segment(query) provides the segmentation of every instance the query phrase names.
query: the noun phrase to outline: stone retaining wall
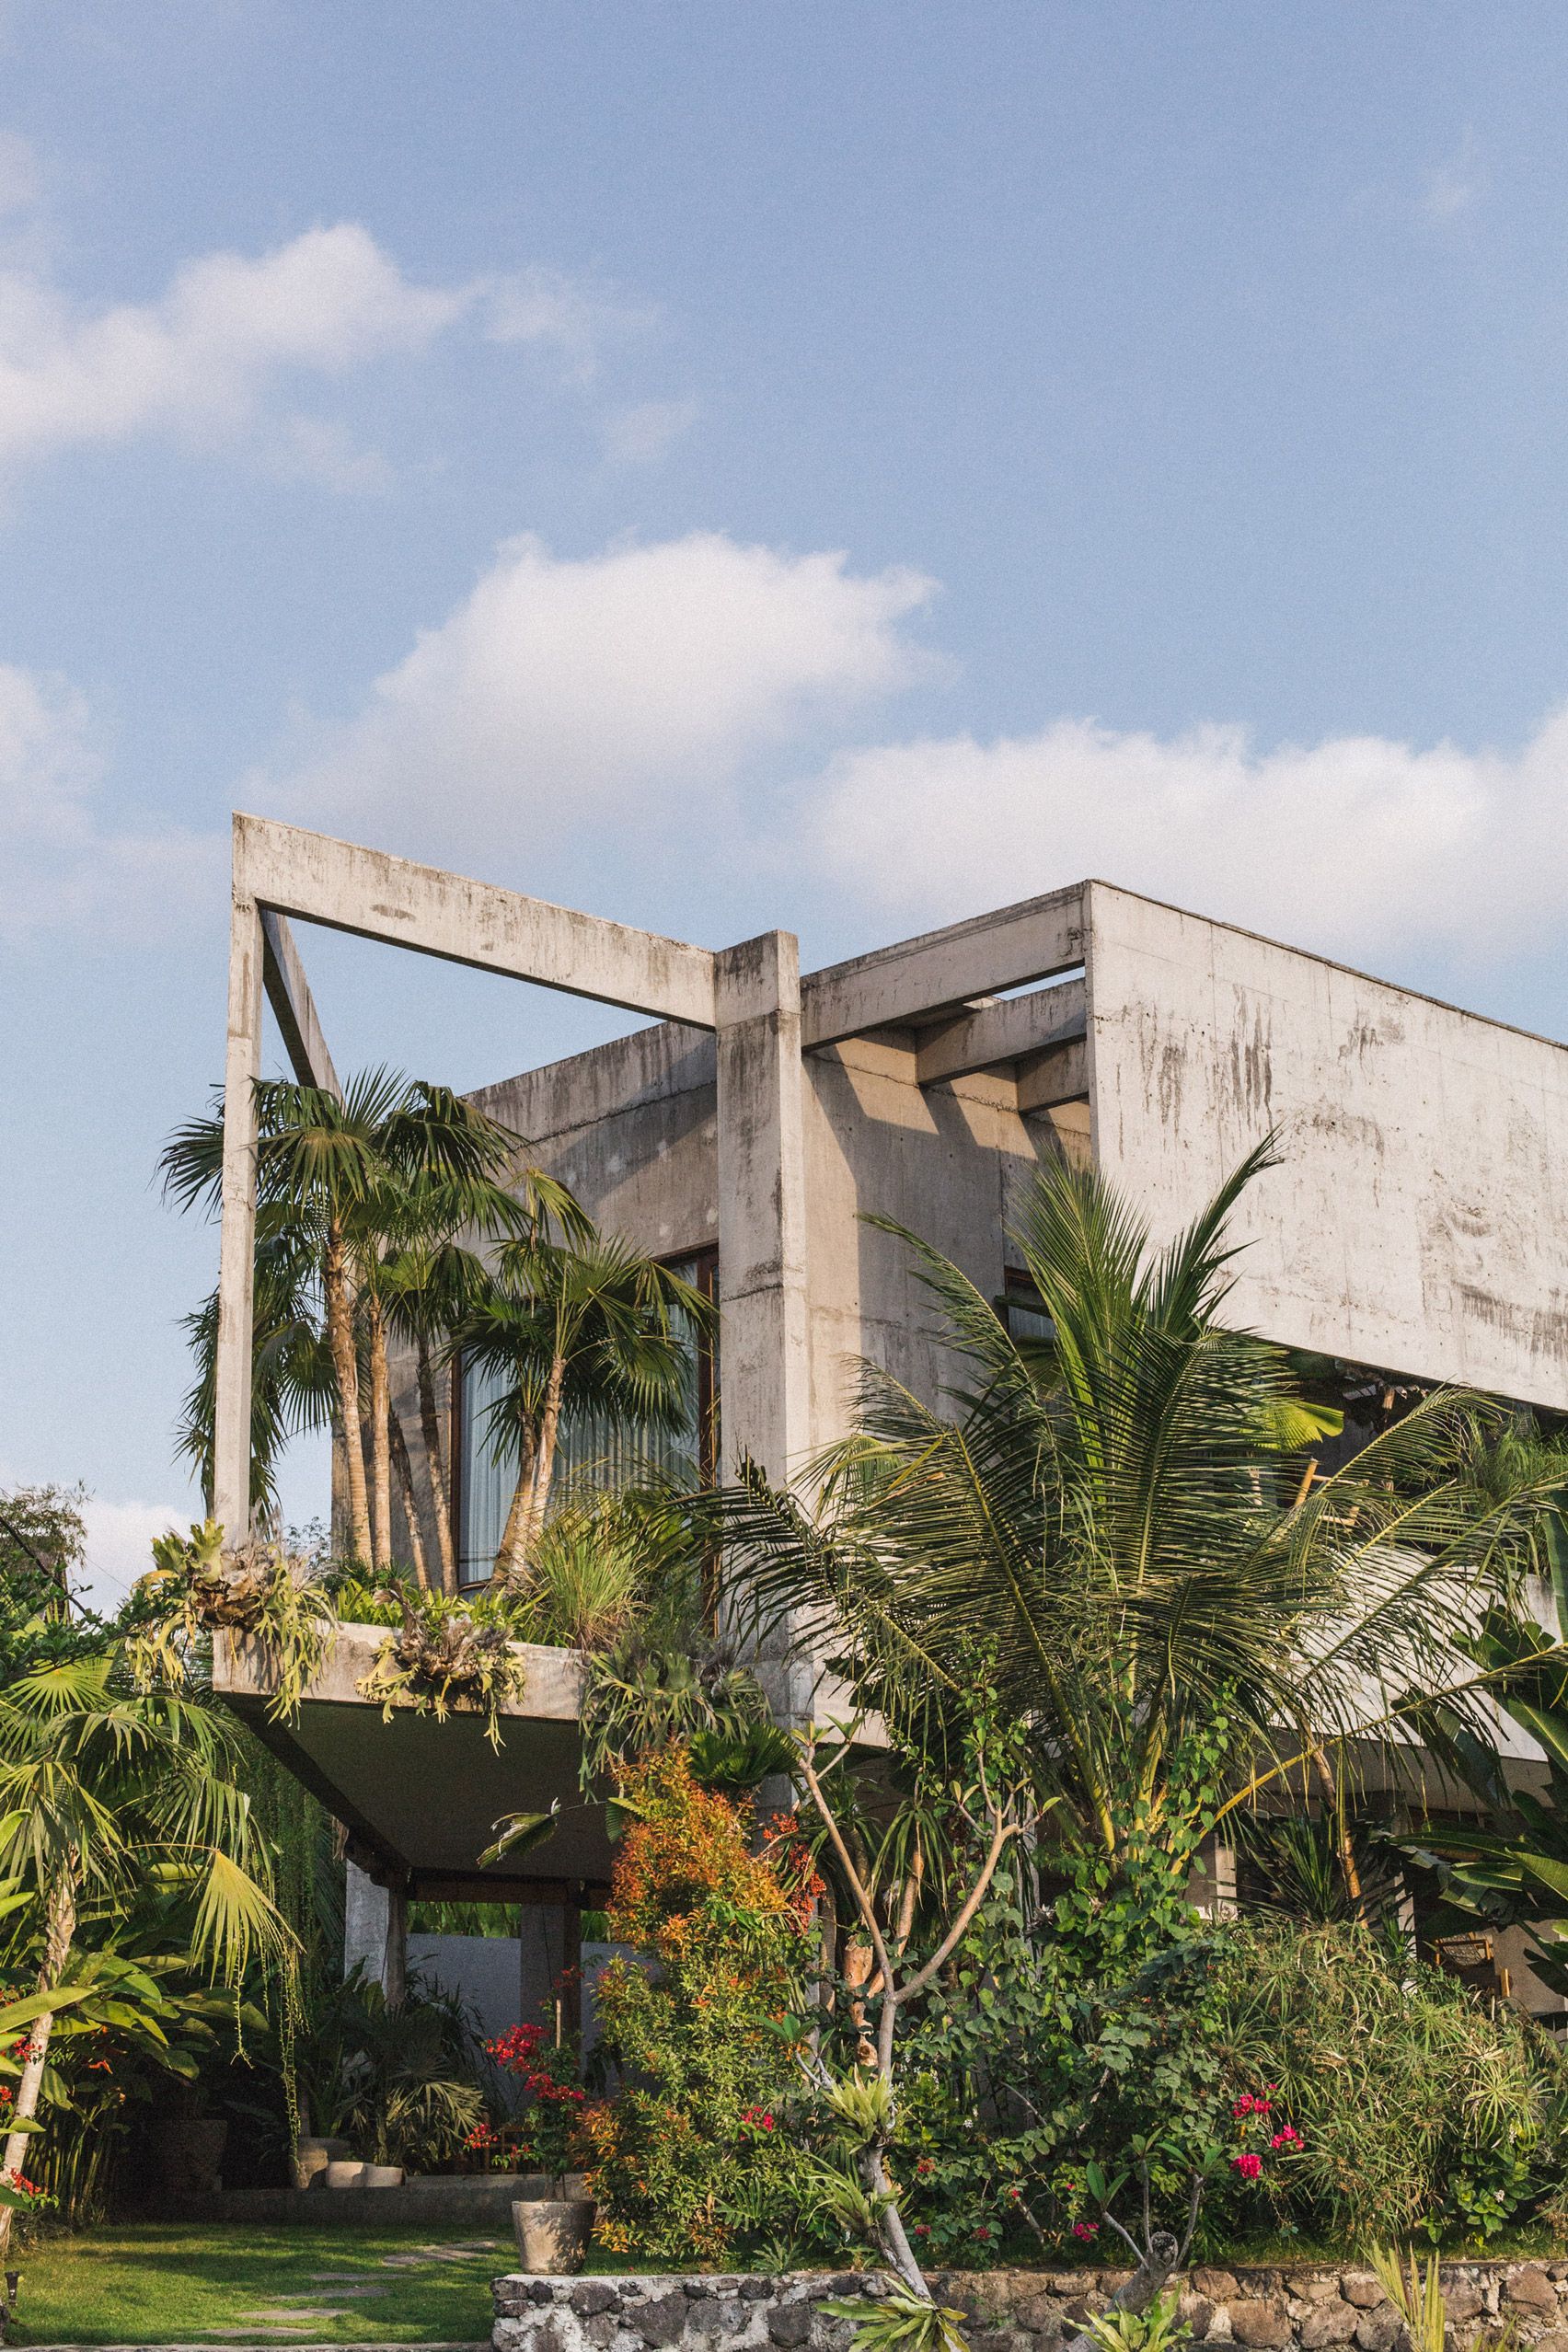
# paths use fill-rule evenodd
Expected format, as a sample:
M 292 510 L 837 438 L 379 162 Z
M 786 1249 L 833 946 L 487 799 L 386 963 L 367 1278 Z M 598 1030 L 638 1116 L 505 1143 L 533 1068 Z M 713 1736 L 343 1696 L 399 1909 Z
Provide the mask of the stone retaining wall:
M 827 2300 L 886 2290 L 867 2275 L 796 2273 L 788 2275 L 637 2276 L 570 2278 L 511 2275 L 494 2280 L 493 2352 L 847 2352 L 852 2325 L 818 2309 Z M 1324 2347 L 1355 2347 L 1355 2352 L 1401 2352 L 1400 2323 L 1369 2270 L 1306 2267 L 1193 2270 L 1181 2280 L 1182 2311 L 1195 2339 L 1207 2345 L 1235 2344 L 1248 2352 L 1324 2352 Z M 931 2273 L 937 2300 L 963 2312 L 972 2352 L 1055 2352 L 1090 2315 L 1104 2308 L 1126 2271 Z M 1478 2331 L 1488 2352 L 1508 2327 L 1518 2343 L 1543 2352 L 1568 2352 L 1568 2262 L 1446 2264 L 1441 2267 L 1449 2316 L 1464 2346 Z

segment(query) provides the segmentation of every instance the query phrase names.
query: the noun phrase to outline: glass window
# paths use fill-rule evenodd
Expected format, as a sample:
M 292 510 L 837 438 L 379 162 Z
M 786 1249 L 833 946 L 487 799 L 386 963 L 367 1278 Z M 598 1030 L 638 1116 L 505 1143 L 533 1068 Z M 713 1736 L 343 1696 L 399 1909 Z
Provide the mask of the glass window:
M 656 1470 L 690 1487 L 711 1482 L 716 1456 L 715 1348 L 698 1339 L 685 1315 L 676 1315 L 683 1358 L 683 1412 L 678 1428 L 661 1432 L 632 1431 L 607 1415 L 589 1414 L 566 1423 L 559 1441 L 550 1497 L 555 1504 L 572 1492 L 612 1490 Z M 490 1576 L 515 1488 L 519 1458 L 515 1431 L 494 1426 L 491 1410 L 506 1386 L 504 1376 L 474 1365 L 458 1367 L 455 1457 L 457 1467 L 455 1506 L 459 1579 L 465 1585 L 484 1582 Z M 717 1257 L 711 1250 L 669 1262 L 672 1271 L 716 1301 Z

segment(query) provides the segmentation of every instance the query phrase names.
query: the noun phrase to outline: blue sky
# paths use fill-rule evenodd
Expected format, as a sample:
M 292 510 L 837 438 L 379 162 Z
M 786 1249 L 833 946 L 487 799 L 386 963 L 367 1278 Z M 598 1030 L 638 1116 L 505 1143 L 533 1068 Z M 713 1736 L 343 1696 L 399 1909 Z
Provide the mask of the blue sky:
M 150 1524 L 188 1501 L 170 1440 L 184 1367 L 177 1318 L 210 1281 L 214 1237 L 163 1210 L 150 1179 L 159 1138 L 205 1094 L 221 1064 L 227 812 L 261 808 L 714 945 L 783 922 L 813 963 L 1095 870 L 1558 1035 L 1568 1033 L 1562 836 L 1568 704 L 1568 22 L 1556 6 L 1164 5 L 547 5 L 0 0 L 0 992 L 5 1009 L 0 1479 L 86 1480 L 105 1584 L 132 1573 Z M 377 1058 L 468 1085 L 594 1039 L 604 1014 L 308 934 L 304 941 L 340 1067 Z M 305 1454 L 289 1492 L 307 1510 L 319 1462 Z

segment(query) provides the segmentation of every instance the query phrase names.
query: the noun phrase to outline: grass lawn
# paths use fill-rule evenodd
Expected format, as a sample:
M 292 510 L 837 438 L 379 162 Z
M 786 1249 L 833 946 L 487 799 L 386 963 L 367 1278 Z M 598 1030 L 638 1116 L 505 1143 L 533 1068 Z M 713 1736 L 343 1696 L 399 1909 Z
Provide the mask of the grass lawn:
M 445 2235 L 248 2227 L 112 2225 L 79 2235 L 44 2237 L 20 2252 L 21 2290 L 10 2340 L 17 2345 L 219 2342 L 286 2344 L 291 2339 L 274 2329 L 297 2322 L 296 2343 L 480 2343 L 489 2339 L 491 2278 L 516 2265 L 511 2243 L 483 2228 Z M 491 2251 L 479 2250 L 478 2240 L 494 2234 Z M 370 2294 L 351 2293 L 355 2287 L 387 2290 Z

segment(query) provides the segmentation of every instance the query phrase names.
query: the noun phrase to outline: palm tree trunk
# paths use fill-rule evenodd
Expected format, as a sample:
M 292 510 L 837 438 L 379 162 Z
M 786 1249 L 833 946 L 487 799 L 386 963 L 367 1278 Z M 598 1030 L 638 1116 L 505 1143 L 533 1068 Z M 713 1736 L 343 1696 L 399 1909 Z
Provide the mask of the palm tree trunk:
M 420 1588 L 427 1591 L 430 1587 L 414 1482 L 405 1435 L 398 1417 L 394 1411 L 390 1416 L 391 1449 L 398 1479 L 409 1537 L 410 1553 Z
M 565 1359 L 558 1355 L 552 1359 L 527 1505 L 527 1522 L 523 1542 L 525 1555 L 531 1551 L 543 1528 L 552 1478 L 561 1410 Z
M 449 1597 L 457 1595 L 458 1581 L 448 1501 L 446 1464 L 441 1440 L 433 1376 L 428 1343 L 421 1332 L 417 1341 L 417 1366 L 420 1410 L 432 1511 L 440 1559 L 443 1589 Z
M 1352 1833 L 1342 1804 L 1339 1787 L 1321 1744 L 1314 1742 L 1310 1759 L 1321 1791 L 1326 1817 L 1336 1840 L 1346 1892 L 1358 1920 L 1366 1920 L 1366 1908 L 1362 1885 L 1355 1853 Z
M 338 1387 L 343 1430 L 350 1528 L 355 1558 L 367 1565 L 373 1558 L 363 1451 L 360 1438 L 361 1423 L 357 1357 L 354 1343 L 345 1252 L 340 1228 L 334 1222 L 329 1226 L 323 1271 L 327 1332 Z
M 524 1422 L 521 1433 L 521 1457 L 519 1472 L 502 1539 L 494 1562 L 493 1582 L 503 1583 L 520 1575 L 526 1562 L 531 1520 L 530 1512 L 536 1450 L 532 1427 Z
M 45 1950 L 36 1989 L 42 1993 L 62 1984 L 76 1923 L 75 1886 L 69 1873 L 64 1871 L 51 1885 L 45 1908 Z M 26 2055 L 13 2110 L 14 2120 L 19 2124 L 35 2119 L 52 2027 L 52 2012 L 43 2012 L 29 2027 Z M 30 2133 L 14 2128 L 6 2137 L 1 2171 L 9 2184 L 21 2172 Z M 8 2250 L 14 2209 L 0 2207 L 0 2267 Z
M 392 1562 L 390 1399 L 385 1322 L 379 1299 L 373 1288 L 367 1294 L 370 1372 L 370 1420 L 371 1424 L 373 1561 L 378 1572 L 389 1569 Z

